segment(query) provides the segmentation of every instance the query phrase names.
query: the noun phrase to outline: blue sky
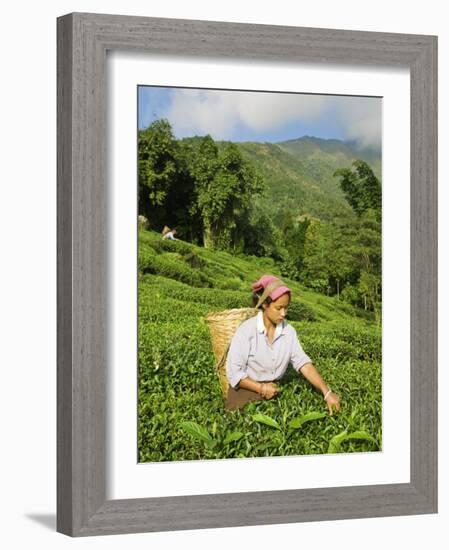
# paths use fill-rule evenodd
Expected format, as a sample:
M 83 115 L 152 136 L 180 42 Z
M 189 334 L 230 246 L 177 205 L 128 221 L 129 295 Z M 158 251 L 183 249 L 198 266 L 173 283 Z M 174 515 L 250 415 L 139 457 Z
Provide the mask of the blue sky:
M 213 90 L 140 86 L 138 90 L 139 124 L 140 129 L 147 127 L 156 119 L 164 118 L 168 119 L 177 138 L 209 134 L 216 140 L 275 142 L 301 137 L 306 135 L 327 139 L 335 139 L 356 141 L 360 146 L 381 149 L 381 99 L 368 97 L 335 96 L 283 93 L 222 90 Z

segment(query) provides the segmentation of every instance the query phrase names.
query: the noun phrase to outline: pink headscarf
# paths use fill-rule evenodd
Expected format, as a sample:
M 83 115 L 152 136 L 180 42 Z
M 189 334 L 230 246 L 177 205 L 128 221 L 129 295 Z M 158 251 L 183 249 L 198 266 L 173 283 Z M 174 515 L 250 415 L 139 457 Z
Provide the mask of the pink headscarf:
M 271 275 L 263 275 L 259 280 L 252 284 L 252 288 L 254 292 L 262 291 L 271 283 L 275 281 L 279 281 L 279 278 Z M 283 285 L 276 288 L 268 295 L 274 301 L 286 293 L 291 293 L 291 290 L 287 286 Z

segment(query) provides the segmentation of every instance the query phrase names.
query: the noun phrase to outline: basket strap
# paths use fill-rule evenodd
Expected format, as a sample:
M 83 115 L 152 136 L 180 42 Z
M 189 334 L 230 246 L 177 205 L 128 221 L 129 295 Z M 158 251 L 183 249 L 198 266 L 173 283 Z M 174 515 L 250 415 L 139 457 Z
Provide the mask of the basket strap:
M 264 291 L 255 307 L 257 309 L 260 307 L 267 298 L 272 291 L 282 286 L 286 286 L 284 282 L 280 280 L 276 280 L 278 281 L 274 281 L 268 285 L 267 286 Z
M 230 341 L 229 343 L 221 358 L 217 363 L 215 366 L 215 371 L 216 369 L 217 374 L 219 374 L 221 368 L 225 362 L 228 354 L 231 343 Z

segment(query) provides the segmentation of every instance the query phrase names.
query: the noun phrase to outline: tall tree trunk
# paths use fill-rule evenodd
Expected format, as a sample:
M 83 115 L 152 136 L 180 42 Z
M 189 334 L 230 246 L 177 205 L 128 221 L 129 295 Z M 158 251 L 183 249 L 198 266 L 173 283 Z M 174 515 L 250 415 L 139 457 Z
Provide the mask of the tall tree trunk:
M 213 247 L 213 240 L 212 231 L 210 226 L 205 224 L 203 234 L 204 248 L 208 249 L 212 249 Z
M 216 249 L 219 241 L 219 233 L 217 229 L 212 225 L 205 223 L 204 224 L 203 239 L 204 243 L 204 247 L 208 249 Z

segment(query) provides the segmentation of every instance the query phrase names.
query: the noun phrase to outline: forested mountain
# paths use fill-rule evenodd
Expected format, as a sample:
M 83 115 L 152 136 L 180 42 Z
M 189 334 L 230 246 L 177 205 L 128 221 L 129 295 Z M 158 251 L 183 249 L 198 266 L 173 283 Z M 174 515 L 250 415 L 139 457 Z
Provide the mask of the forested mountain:
M 295 212 L 299 215 L 306 214 L 328 221 L 336 215 L 348 212 L 349 206 L 334 174 L 337 169 L 350 166 L 355 160 L 360 159 L 369 163 L 378 178 L 381 170 L 381 159 L 379 154 L 369 150 L 358 150 L 354 144 L 337 140 L 326 140 L 307 136 L 275 144 L 265 143 L 244 142 L 236 144 L 245 158 L 256 165 L 264 178 L 266 189 L 264 196 L 259 200 L 263 203 L 274 205 L 282 205 L 282 212 L 287 211 Z M 272 216 L 277 221 L 277 216 Z
M 378 319 L 381 296 L 381 205 L 380 156 L 368 151 L 361 151 L 348 142 L 305 137 L 276 144 L 247 142 L 215 142 L 210 135 L 176 139 L 168 121 L 161 119 L 139 133 L 139 213 L 147 218 L 152 229 L 159 232 L 165 224 L 177 228 L 180 238 L 208 249 L 223 250 L 240 255 L 272 258 L 283 275 L 299 281 L 308 287 L 329 295 L 335 294 L 352 303 L 374 311 Z
M 381 176 L 381 152 L 370 148 L 361 148 L 353 141 L 345 141 L 334 139 L 323 139 L 310 136 L 304 136 L 299 138 L 276 143 L 278 146 L 296 158 L 303 161 L 310 166 L 311 162 L 315 163 L 317 161 L 325 165 L 334 170 L 351 163 L 357 159 L 363 160 L 369 164 L 378 178 Z

